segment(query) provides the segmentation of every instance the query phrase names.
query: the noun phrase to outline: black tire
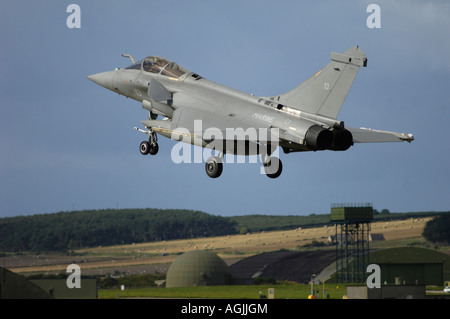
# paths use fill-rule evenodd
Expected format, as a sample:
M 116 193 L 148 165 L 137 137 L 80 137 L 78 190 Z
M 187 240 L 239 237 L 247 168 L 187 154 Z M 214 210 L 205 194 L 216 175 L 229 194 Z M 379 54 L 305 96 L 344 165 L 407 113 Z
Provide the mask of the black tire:
M 152 143 L 148 146 L 150 146 L 149 150 L 149 154 L 152 155 L 156 155 L 158 153 L 159 149 L 159 145 L 156 143 Z
M 269 162 L 270 163 L 265 164 L 264 167 L 266 175 L 270 178 L 277 178 L 281 175 L 282 171 L 282 163 L 280 159 L 276 157 L 272 157 Z
M 141 154 L 144 155 L 148 155 L 150 151 L 150 143 L 146 141 L 144 141 L 140 143 L 140 145 L 139 149 Z
M 223 164 L 220 158 L 218 157 L 210 157 L 206 162 L 205 166 L 205 170 L 208 176 L 212 178 L 216 178 L 220 176 L 222 174 L 223 168 Z

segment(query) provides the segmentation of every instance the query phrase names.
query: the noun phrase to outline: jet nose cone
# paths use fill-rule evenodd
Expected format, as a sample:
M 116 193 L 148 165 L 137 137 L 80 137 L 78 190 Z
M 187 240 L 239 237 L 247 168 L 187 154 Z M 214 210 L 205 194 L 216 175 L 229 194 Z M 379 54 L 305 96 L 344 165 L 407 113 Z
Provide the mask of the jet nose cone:
M 96 83 L 97 83 L 96 78 L 97 78 L 97 74 L 95 74 L 87 76 L 88 79 Z
M 111 72 L 104 72 L 91 75 L 87 76 L 88 79 L 99 85 L 111 90 L 113 89 L 113 71 L 109 71 Z

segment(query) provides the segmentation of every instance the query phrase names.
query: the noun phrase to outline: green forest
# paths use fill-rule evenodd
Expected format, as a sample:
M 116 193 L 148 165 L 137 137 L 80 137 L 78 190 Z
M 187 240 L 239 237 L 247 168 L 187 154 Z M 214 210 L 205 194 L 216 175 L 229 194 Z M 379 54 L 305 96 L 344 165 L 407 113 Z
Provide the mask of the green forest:
M 79 211 L 0 218 L 0 252 L 10 252 L 31 251 L 35 252 L 52 251 L 68 252 L 80 248 L 180 239 L 220 236 L 243 233 L 299 228 L 330 224 L 330 214 L 311 214 L 307 216 L 293 215 L 249 215 L 226 217 L 210 215 L 204 212 L 188 210 L 163 210 L 147 208 L 149 209 L 93 210 Z M 383 209 L 380 213 L 374 210 L 374 220 L 388 220 L 443 215 L 449 216 L 449 212 L 393 213 Z M 427 234 L 437 234 L 436 227 L 447 224 L 442 221 L 434 224 L 427 230 Z M 448 227 L 440 233 L 448 234 Z M 438 240 L 434 237 L 432 241 Z
M 103 245 L 112 245 L 176 239 L 217 236 L 231 234 L 236 232 L 236 223 L 223 217 L 210 215 L 199 211 L 174 210 L 141 209 L 123 210 L 99 210 L 55 213 L 5 218 L 0 219 L 0 251 L 8 252 L 21 251 L 68 251 L 83 247 L 93 247 Z

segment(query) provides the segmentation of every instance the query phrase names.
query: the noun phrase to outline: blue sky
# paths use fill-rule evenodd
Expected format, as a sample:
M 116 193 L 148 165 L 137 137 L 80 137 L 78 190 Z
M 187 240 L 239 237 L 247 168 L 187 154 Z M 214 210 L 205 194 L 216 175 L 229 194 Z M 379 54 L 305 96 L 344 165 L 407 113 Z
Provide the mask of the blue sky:
M 449 137 L 448 133 L 450 66 L 450 4 L 446 1 L 256 1 L 41 1 L 1 0 L 0 9 L 0 217 L 87 209 L 120 208 L 174 208 L 200 210 L 216 215 L 227 216 L 249 214 L 303 215 L 329 213 L 331 203 L 372 203 L 377 210 L 386 208 L 394 212 L 436 210 L 450 210 Z M 144 136 L 132 129 L 148 116 L 138 102 L 117 95 L 89 81 L 85 76 L 129 65 L 129 60 L 120 56 L 130 52 L 137 60 L 149 55 L 163 56 L 215 82 L 261 96 L 281 94 L 293 88 L 328 63 L 331 51 L 342 52 L 357 44 L 368 56 L 368 67 L 360 70 L 338 117 L 349 126 L 382 129 L 415 134 L 414 143 L 357 144 L 345 152 L 329 152 L 281 154 L 284 169 L 281 178 L 272 180 L 259 173 L 260 164 L 225 164 L 223 176 L 213 180 L 206 176 L 203 164 L 174 164 L 170 157 L 173 141 L 160 137 L 160 152 L 154 157 L 142 157 L 137 149 Z M 66 25 L 67 5 L 77 3 L 81 9 L 81 29 L 69 29 Z M 379 4 L 381 11 L 381 29 L 368 29 L 366 8 L 371 3 Z

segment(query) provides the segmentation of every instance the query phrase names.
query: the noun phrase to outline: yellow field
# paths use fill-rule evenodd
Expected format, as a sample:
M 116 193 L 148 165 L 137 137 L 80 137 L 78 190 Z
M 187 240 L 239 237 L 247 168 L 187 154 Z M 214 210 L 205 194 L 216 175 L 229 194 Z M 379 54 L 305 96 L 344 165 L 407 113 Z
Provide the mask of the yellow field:
M 60 258 L 60 262 L 54 259 L 45 263 L 31 263 L 23 262 L 19 265 L 9 265 L 9 269 L 17 273 L 34 272 L 45 272 L 56 271 L 65 272 L 67 265 L 73 260 L 78 263 L 82 260 L 81 269 L 89 269 L 118 268 L 126 266 L 133 266 L 157 264 L 169 264 L 182 253 L 193 250 L 210 250 L 215 252 L 224 259 L 239 259 L 259 253 L 284 249 L 292 250 L 314 241 L 327 242 L 329 236 L 335 233 L 335 226 L 324 226 L 324 227 L 255 233 L 243 235 L 238 235 L 204 238 L 143 243 L 127 245 L 113 246 L 82 249 L 76 251 L 77 254 L 82 256 Z M 432 218 L 420 218 L 400 221 L 386 222 L 372 222 L 371 227 L 371 234 L 380 233 L 384 235 L 386 241 L 410 238 L 421 237 L 425 223 Z M 53 258 L 49 255 L 48 259 Z

